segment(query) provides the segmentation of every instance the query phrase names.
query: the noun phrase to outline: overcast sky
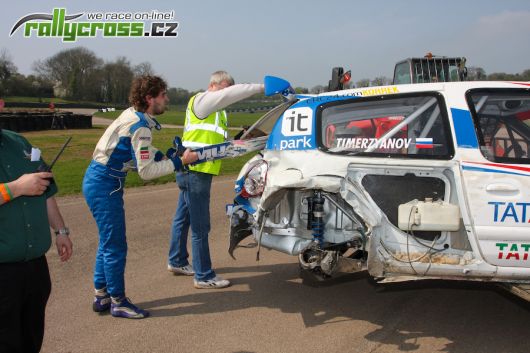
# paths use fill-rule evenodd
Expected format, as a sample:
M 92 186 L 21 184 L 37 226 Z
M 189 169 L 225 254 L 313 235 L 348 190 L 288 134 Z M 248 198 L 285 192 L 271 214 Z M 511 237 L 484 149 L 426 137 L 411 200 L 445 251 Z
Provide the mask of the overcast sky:
M 21 73 L 28 74 L 32 72 L 32 65 L 36 60 L 48 57 L 62 50 L 79 46 L 87 47 L 103 60 L 114 60 L 119 56 L 126 56 L 133 65 L 148 60 L 156 72 L 165 78 L 171 86 L 194 90 L 206 87 L 210 73 L 220 68 L 229 71 L 237 82 L 261 82 L 264 75 L 270 74 L 286 78 L 295 86 L 313 87 L 318 84 L 327 84 L 333 66 L 342 66 L 351 70 L 353 82 L 363 78 L 373 78 L 380 75 L 392 77 L 394 64 L 401 59 L 413 56 L 422 56 L 429 51 L 437 55 L 468 57 L 468 66 L 480 66 L 488 73 L 497 72 L 517 73 L 530 68 L 530 0 L 446 0 L 308 1 L 211 1 L 207 0 L 191 1 L 99 1 L 18 1 L 3 1 L 0 16 L 0 49 L 6 48 Z M 65 43 L 57 38 L 23 38 L 21 29 L 10 37 L 11 28 L 22 17 L 31 13 L 51 13 L 54 7 L 65 7 L 67 15 L 87 12 L 175 11 L 175 20 L 179 22 L 178 38 L 104 39 L 100 37 L 80 39 L 75 43 Z

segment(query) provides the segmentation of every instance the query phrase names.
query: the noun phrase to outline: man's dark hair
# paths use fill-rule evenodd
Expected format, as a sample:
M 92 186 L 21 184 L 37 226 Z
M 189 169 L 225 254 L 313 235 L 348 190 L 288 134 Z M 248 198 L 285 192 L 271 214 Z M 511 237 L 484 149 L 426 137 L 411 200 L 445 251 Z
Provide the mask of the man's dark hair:
M 162 91 L 167 89 L 167 83 L 161 78 L 157 76 L 145 75 L 137 77 L 133 80 L 129 96 L 129 102 L 137 111 L 144 112 L 148 109 L 148 104 L 146 100 L 146 96 L 157 97 Z

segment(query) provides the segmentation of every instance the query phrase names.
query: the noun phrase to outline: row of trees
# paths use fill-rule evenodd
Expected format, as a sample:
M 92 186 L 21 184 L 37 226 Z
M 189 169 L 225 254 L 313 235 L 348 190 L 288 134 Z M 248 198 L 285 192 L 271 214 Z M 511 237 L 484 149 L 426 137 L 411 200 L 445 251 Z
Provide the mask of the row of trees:
M 122 105 L 127 104 L 128 96 L 132 79 L 136 76 L 155 73 L 150 63 L 144 62 L 134 66 L 124 57 L 120 57 L 113 61 L 106 62 L 100 58 L 93 52 L 83 47 L 79 47 L 71 49 L 64 50 L 50 57 L 35 62 L 33 66 L 34 74 L 26 76 L 19 73 L 9 54 L 4 49 L 0 54 L 0 96 L 60 97 L 74 100 L 89 101 Z M 182 88 L 170 87 L 167 92 L 171 104 L 181 105 L 186 104 L 191 96 L 196 93 Z M 255 106 L 254 100 L 263 98 L 251 97 L 252 102 Z
M 55 94 L 62 97 L 77 100 L 104 102 L 123 104 L 127 102 L 131 81 L 136 75 L 153 74 L 153 70 L 150 64 L 145 62 L 133 67 L 125 57 L 119 57 L 115 61 L 105 62 L 93 52 L 83 47 L 79 47 L 62 51 L 48 58 L 34 63 L 34 69 L 38 77 L 53 84 Z
M 53 85 L 48 81 L 35 75 L 30 75 L 26 76 L 19 73 L 7 52 L 4 49 L 0 54 L 0 96 L 22 96 L 45 97 L 53 97 Z
M 91 51 L 83 47 L 64 50 L 52 56 L 34 63 L 34 74 L 25 76 L 19 73 L 9 54 L 4 49 L 0 54 L 0 96 L 64 97 L 68 99 L 118 104 L 126 104 L 131 82 L 135 76 L 155 73 L 150 63 L 144 62 L 134 66 L 124 57 L 120 57 L 115 60 L 106 62 Z M 501 80 L 530 81 L 530 69 L 517 74 L 497 73 L 487 74 L 483 68 L 477 67 L 468 67 L 468 80 Z M 363 87 L 387 85 L 391 84 L 392 80 L 385 76 L 379 76 L 373 79 L 366 78 L 350 83 L 346 88 L 359 88 Z M 195 93 L 182 88 L 169 88 L 168 95 L 172 104 L 185 104 L 191 95 Z M 327 85 L 318 85 L 309 89 L 302 87 L 295 87 L 296 93 L 321 93 L 327 91 Z M 253 101 L 264 98 L 251 97 Z
M 468 75 L 467 79 L 473 81 L 477 80 L 478 81 L 530 81 L 530 69 L 525 70 L 521 73 L 512 74 L 506 73 L 500 72 L 502 73 L 497 73 L 487 74 L 483 68 L 479 67 L 468 67 Z
M 74 100 L 89 101 L 126 105 L 132 79 L 136 76 L 155 73 L 150 63 L 144 62 L 134 66 L 124 57 L 120 57 L 113 61 L 106 62 L 97 56 L 94 52 L 82 47 L 71 49 L 65 50 L 43 60 L 36 61 L 33 66 L 34 74 L 26 76 L 19 73 L 9 54 L 4 49 L 0 54 L 0 96 L 60 97 Z M 195 93 L 182 88 L 168 88 L 168 94 L 171 104 L 186 104 L 190 96 Z
M 120 57 L 113 61 L 106 62 L 97 56 L 94 52 L 82 47 L 62 51 L 43 60 L 36 61 L 33 66 L 34 74 L 26 76 L 20 74 L 8 53 L 4 50 L 0 53 L 0 96 L 61 97 L 74 100 L 89 101 L 118 104 L 126 104 L 132 80 L 135 76 L 155 73 L 150 63 L 144 62 L 134 66 L 124 57 Z M 187 90 L 172 87 L 168 92 L 172 103 L 178 104 L 186 101 L 190 94 Z

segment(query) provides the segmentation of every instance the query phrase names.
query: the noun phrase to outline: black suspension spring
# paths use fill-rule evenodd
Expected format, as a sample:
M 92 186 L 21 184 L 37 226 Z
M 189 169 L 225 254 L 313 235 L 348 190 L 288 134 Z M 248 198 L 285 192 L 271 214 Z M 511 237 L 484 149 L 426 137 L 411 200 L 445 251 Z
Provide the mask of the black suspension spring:
M 312 223 L 311 221 L 313 241 L 317 242 L 320 247 L 322 247 L 324 242 L 324 226 L 325 228 L 324 219 L 324 204 L 325 200 L 320 191 L 316 191 L 312 199 Z

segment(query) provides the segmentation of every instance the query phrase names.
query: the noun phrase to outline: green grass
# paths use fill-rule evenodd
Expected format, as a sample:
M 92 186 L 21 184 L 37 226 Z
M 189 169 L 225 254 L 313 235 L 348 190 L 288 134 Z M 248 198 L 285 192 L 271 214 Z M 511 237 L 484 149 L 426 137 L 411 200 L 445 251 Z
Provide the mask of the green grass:
M 85 171 L 91 160 L 95 146 L 104 131 L 104 127 L 97 127 L 92 129 L 82 130 L 72 130 L 28 132 L 23 134 L 33 146 L 41 149 L 43 158 L 50 163 L 69 136 L 73 137 L 68 147 L 56 164 L 53 169 L 55 179 L 59 188 L 59 195 L 77 194 L 81 192 L 81 185 Z M 153 145 L 163 151 L 171 146 L 174 136 L 183 134 L 181 129 L 171 129 L 168 128 L 153 132 Z M 134 187 L 148 185 L 163 184 L 169 182 L 174 182 L 175 178 L 173 174 L 150 181 L 143 181 L 136 173 L 130 172 L 126 180 L 126 187 Z M 242 157 L 224 160 L 221 175 L 234 175 L 234 180 L 241 167 L 255 154 L 249 154 Z
M 251 125 L 261 117 L 265 112 L 247 113 L 236 113 L 229 113 L 228 116 L 229 127 L 241 127 L 245 125 Z M 170 110 L 156 118 L 162 124 L 183 125 L 185 118 L 185 111 L 180 111 Z M 121 111 L 114 111 L 112 112 L 99 112 L 95 113 L 95 116 L 114 120 L 121 114 Z
M 234 127 L 241 127 L 245 125 L 251 125 L 254 123 L 265 114 L 265 112 L 247 113 L 241 113 L 237 112 L 239 113 L 230 113 L 228 114 L 228 118 L 229 126 Z

